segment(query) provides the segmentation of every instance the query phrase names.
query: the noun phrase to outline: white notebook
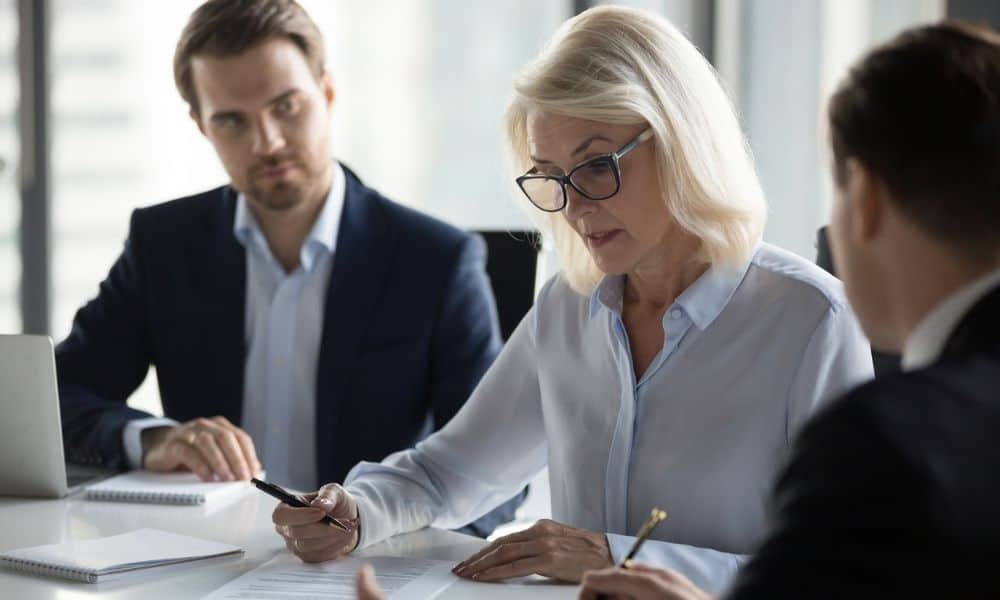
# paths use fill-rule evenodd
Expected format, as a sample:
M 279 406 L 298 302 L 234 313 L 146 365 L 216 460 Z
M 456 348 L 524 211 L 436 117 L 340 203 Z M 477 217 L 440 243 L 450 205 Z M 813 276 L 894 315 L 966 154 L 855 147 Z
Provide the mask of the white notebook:
M 171 565 L 204 559 L 241 554 L 244 550 L 235 546 L 152 529 L 141 529 L 124 534 L 103 538 L 46 545 L 0 553 L 0 565 L 27 573 L 93 583 L 97 583 L 112 576 L 141 569 Z
M 155 473 L 138 470 L 115 476 L 90 486 L 86 490 L 85 497 L 90 500 L 164 504 L 199 505 L 224 497 L 238 494 L 249 489 L 249 483 L 245 481 L 231 482 L 202 482 L 193 473 Z

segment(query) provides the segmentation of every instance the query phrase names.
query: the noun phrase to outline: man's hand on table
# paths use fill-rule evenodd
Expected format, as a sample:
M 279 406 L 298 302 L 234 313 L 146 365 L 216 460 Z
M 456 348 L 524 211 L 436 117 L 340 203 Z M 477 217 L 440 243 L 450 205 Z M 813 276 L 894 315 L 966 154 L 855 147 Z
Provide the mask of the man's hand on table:
M 222 416 L 199 418 L 176 426 L 151 428 L 142 431 L 143 468 L 155 472 L 192 471 L 203 481 L 219 480 L 224 481 L 248 480 L 261 470 L 261 465 L 255 451 L 254 445 L 249 435 Z

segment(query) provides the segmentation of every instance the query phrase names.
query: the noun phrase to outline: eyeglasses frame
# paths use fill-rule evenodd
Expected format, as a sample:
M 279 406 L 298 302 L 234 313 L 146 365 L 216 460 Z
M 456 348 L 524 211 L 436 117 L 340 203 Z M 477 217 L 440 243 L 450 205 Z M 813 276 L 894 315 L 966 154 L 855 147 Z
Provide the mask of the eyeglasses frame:
M 568 203 L 566 185 L 570 186 L 583 197 L 593 201 L 599 201 L 611 198 L 620 191 L 621 183 L 620 160 L 630 152 L 644 142 L 653 137 L 654 132 L 650 126 L 616 151 L 596 156 L 581 162 L 564 175 L 553 175 L 538 173 L 537 166 L 515 179 L 519 188 L 533 206 L 545 212 L 556 213 L 564 209 Z M 573 183 L 572 175 L 582 168 L 597 161 L 610 161 L 615 179 L 615 189 L 609 194 L 598 197 L 590 195 Z M 557 209 L 543 208 L 535 202 L 524 188 L 524 182 L 538 179 L 554 180 L 560 184 L 562 192 L 562 202 Z

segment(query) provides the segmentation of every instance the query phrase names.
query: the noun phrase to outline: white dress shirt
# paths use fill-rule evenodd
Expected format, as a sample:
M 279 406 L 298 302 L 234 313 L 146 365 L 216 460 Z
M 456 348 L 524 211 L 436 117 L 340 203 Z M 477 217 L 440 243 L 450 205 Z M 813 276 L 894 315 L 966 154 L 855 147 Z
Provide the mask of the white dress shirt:
M 905 344 L 901 364 L 903 370 L 908 371 L 922 369 L 937 361 L 954 329 L 974 305 L 1000 284 L 1000 268 L 976 280 L 944 299 L 926 315 L 907 340 Z
M 324 324 L 325 300 L 336 245 L 346 186 L 343 168 L 334 161 L 330 191 L 314 224 L 300 251 L 300 266 L 287 273 L 274 257 L 243 195 L 238 196 L 232 232 L 246 250 L 245 345 L 247 352 L 244 373 L 242 427 L 252 438 L 269 480 L 299 490 L 311 490 L 317 487 L 315 432 L 316 380 L 320 343 Z M 124 429 L 125 450 L 131 467 L 140 468 L 142 457 L 140 435 L 144 428 L 177 424 L 171 419 L 152 418 L 130 421 Z
M 640 561 L 678 569 L 711 593 L 724 589 L 742 561 L 764 534 L 766 500 L 793 436 L 821 404 L 873 375 L 869 346 L 845 300 L 840 283 L 807 261 L 764 243 L 746 265 L 734 270 L 712 267 L 678 297 L 663 316 L 664 345 L 647 369 L 637 381 L 621 313 L 624 277 L 606 277 L 589 298 L 573 292 L 560 275 L 549 281 L 469 400 L 452 421 L 411 450 L 397 452 L 380 463 L 359 463 L 348 476 L 345 485 L 358 502 L 361 519 L 361 546 L 428 525 L 451 529 L 479 516 L 512 495 L 548 465 L 553 519 L 573 526 L 606 533 L 615 561 L 620 560 L 654 505 L 670 514 L 636 558 Z

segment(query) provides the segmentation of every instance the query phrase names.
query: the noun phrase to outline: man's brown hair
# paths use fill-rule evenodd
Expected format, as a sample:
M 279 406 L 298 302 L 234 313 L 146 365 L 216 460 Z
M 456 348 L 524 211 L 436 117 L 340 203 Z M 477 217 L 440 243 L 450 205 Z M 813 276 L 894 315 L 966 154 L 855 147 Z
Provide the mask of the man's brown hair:
M 221 58 L 234 56 L 271 39 L 286 39 L 294 43 L 302 52 L 317 80 L 324 71 L 325 49 L 320 31 L 304 9 L 295 0 L 208 0 L 193 12 L 179 39 L 174 56 L 174 76 L 176 85 L 181 95 L 195 113 L 199 115 L 199 106 L 191 70 L 192 58 L 198 54 Z
M 829 117 L 837 181 L 845 182 L 845 162 L 853 157 L 869 169 L 887 187 L 894 205 L 930 235 L 977 256 L 996 248 L 1000 238 L 1000 35 L 987 28 L 953 21 L 910 29 L 874 51 L 855 65 L 830 102 Z

